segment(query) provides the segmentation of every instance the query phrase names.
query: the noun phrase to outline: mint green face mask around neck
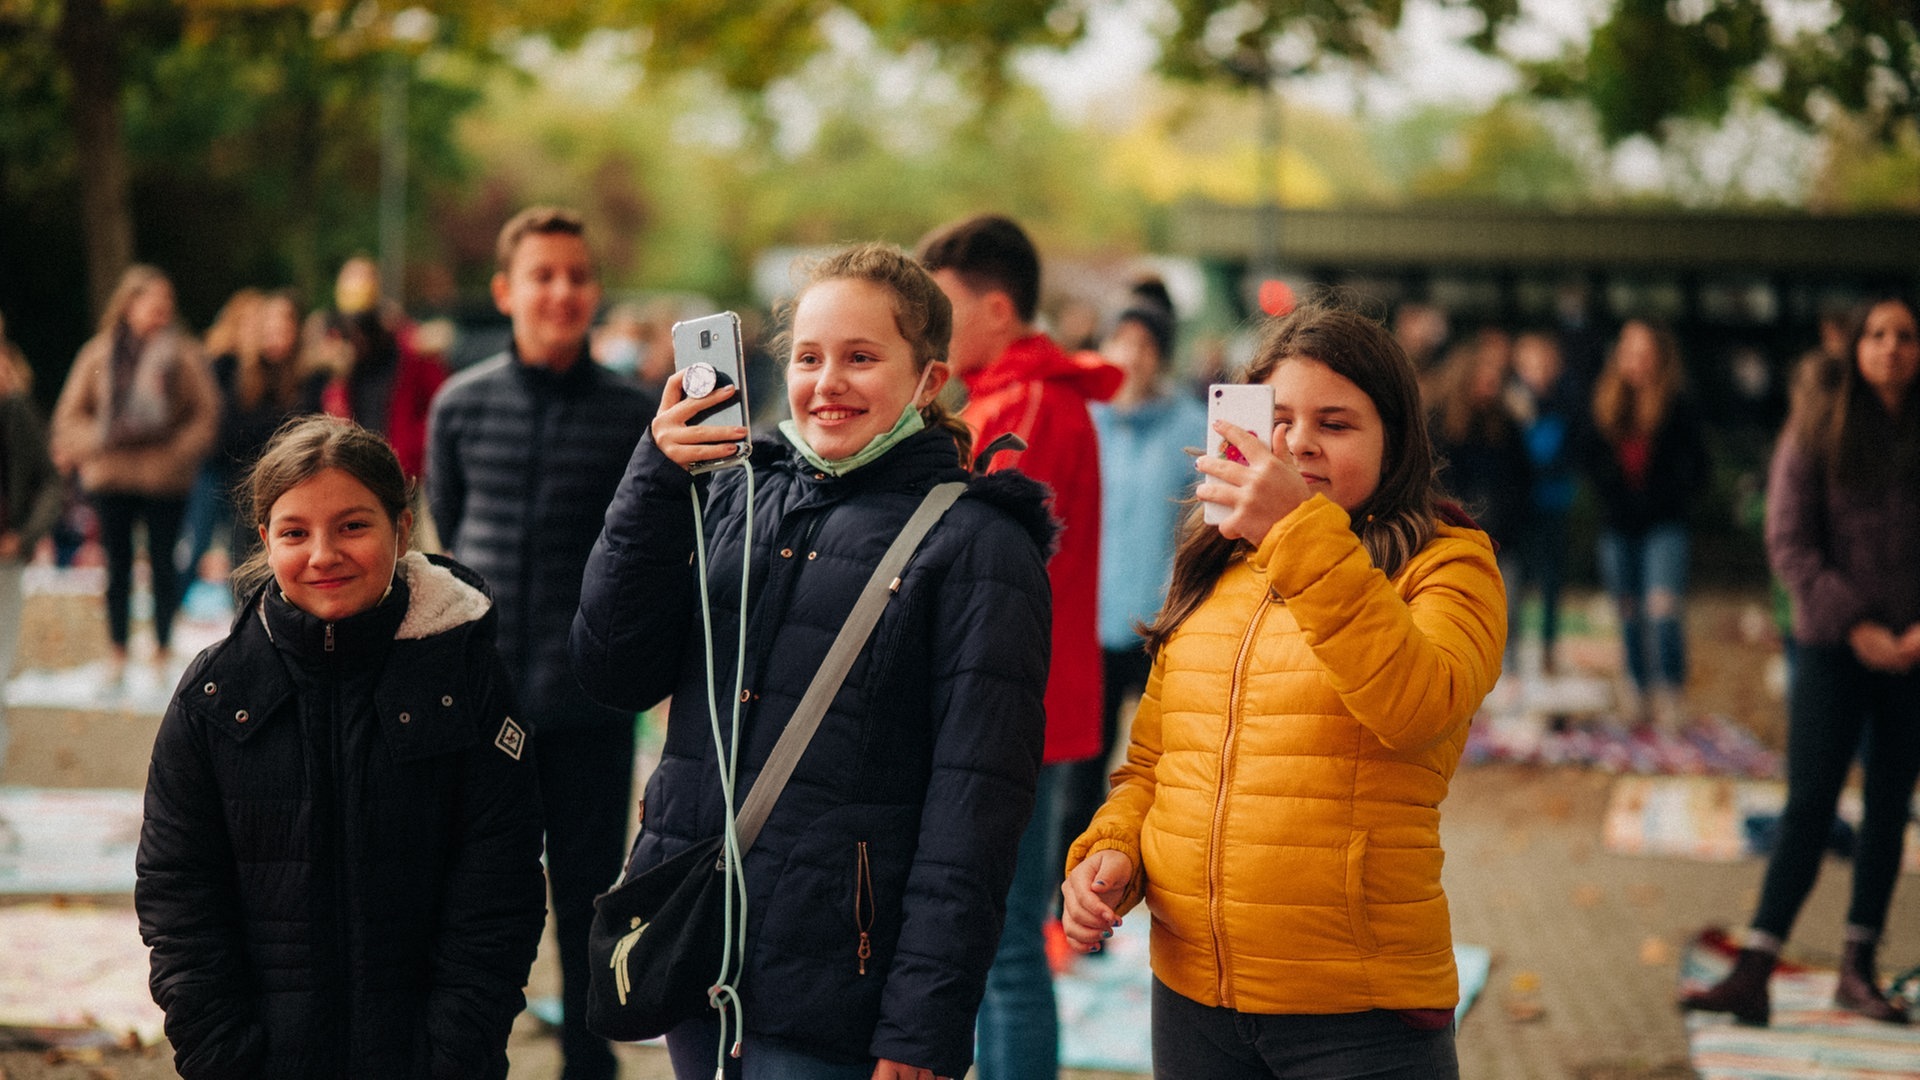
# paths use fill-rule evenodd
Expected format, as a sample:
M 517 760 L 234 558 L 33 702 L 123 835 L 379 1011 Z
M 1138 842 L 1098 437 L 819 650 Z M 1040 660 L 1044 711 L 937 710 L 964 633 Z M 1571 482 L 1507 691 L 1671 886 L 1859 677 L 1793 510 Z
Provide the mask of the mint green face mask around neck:
M 901 442 L 924 429 L 925 423 L 920 406 L 916 404 L 931 369 L 930 364 L 901 415 L 891 429 L 877 436 L 855 454 L 841 459 L 830 461 L 818 455 L 805 439 L 794 420 L 784 420 L 777 426 L 779 430 L 813 468 L 832 476 L 840 477 L 876 460 Z

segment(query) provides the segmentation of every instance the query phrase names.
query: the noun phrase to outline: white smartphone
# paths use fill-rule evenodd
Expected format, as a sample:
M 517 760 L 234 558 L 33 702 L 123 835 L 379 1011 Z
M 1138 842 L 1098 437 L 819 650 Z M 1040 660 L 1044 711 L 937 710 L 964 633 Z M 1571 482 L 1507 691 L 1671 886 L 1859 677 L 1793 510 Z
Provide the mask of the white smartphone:
M 725 387 L 733 387 L 735 394 L 695 414 L 690 423 L 699 425 L 747 427 L 748 417 L 741 324 L 738 315 L 730 311 L 674 324 L 671 330 L 676 370 L 682 372 L 682 390 L 689 400 L 712 396 Z M 742 442 L 735 456 L 688 467 L 690 472 L 699 473 L 742 463 L 748 454 L 748 443 Z
M 1205 442 L 1209 455 L 1243 463 L 1245 459 L 1239 450 L 1214 430 L 1214 422 L 1223 420 L 1249 431 L 1270 445 L 1274 428 L 1274 404 L 1273 387 L 1264 383 L 1249 384 L 1212 384 L 1207 391 L 1207 429 Z M 1217 526 L 1227 516 L 1228 508 L 1211 502 L 1203 504 L 1203 521 Z

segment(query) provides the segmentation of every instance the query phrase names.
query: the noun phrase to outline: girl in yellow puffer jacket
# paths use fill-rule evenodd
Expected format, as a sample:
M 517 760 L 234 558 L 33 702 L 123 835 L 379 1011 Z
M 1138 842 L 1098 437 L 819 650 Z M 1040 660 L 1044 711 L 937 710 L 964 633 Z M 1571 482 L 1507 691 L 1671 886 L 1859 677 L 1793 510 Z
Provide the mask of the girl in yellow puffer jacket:
M 1215 425 L 1246 461 L 1202 457 L 1196 499 L 1226 511 L 1219 527 L 1203 524 L 1196 506 L 1184 528 L 1165 607 L 1143 632 L 1155 660 L 1110 797 L 1070 853 L 1063 919 L 1070 941 L 1091 952 L 1143 897 L 1152 913 L 1154 1075 L 1161 1078 L 1456 1078 L 1452 1013 L 1459 997 L 1442 871 L 1438 813 L 1474 713 L 1498 676 L 1506 632 L 1504 591 L 1489 538 L 1442 499 L 1411 363 L 1380 324 L 1348 310 L 1310 305 L 1271 325 L 1246 379 L 1275 388 L 1275 429 L 1271 443 L 1231 424 Z

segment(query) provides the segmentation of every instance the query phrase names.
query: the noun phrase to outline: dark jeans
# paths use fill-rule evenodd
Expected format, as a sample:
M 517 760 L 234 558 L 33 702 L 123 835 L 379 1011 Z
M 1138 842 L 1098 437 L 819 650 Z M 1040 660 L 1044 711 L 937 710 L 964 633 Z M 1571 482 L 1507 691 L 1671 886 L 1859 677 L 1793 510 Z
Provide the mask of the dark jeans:
M 1058 851 L 1063 861 L 1071 845 L 1084 831 L 1109 794 L 1110 778 L 1108 767 L 1112 749 L 1119 737 L 1121 714 L 1129 697 L 1143 691 L 1151 669 L 1151 659 L 1139 645 L 1124 650 L 1103 649 L 1104 688 L 1102 741 L 1100 751 L 1096 757 L 1062 766 L 1062 785 L 1058 793 L 1060 801 L 1061 831 Z
M 1569 538 L 1568 515 L 1563 511 L 1544 511 L 1536 508 L 1515 547 L 1518 571 L 1507 583 L 1510 608 L 1518 614 L 1527 588 L 1538 588 L 1541 610 L 1540 639 L 1546 663 L 1552 661 L 1552 649 L 1557 641 L 1561 597 Z M 1510 649 L 1517 635 L 1510 626 Z
M 157 642 L 162 649 L 170 646 L 172 625 L 183 591 L 174 558 L 186 506 L 185 498 L 103 493 L 90 496 L 99 520 L 101 542 L 106 556 L 107 581 L 105 601 L 112 644 L 124 648 L 129 638 L 134 555 L 133 534 L 136 522 L 144 521 L 153 600 L 153 626 Z
M 633 811 L 632 773 L 635 737 L 633 722 L 573 730 L 543 731 L 536 728 L 535 744 L 546 832 L 546 854 L 562 977 L 563 1022 L 561 1040 L 565 1080 L 612 1080 L 619 1070 L 609 1044 L 585 1029 L 589 975 L 586 945 L 594 898 L 611 887 L 621 872 L 626 850 L 629 816 Z
M 874 1061 L 849 1064 L 826 1061 L 749 1034 L 742 1039 L 741 1057 L 724 1059 L 726 1080 L 869 1080 L 875 1067 Z M 710 1080 L 714 1077 L 720 1031 L 715 1013 L 709 1012 L 676 1027 L 665 1036 L 670 1064 L 676 1080 Z M 729 1037 L 736 1033 L 730 1027 Z
M 1817 877 L 1840 793 L 1857 750 L 1863 755 L 1863 819 L 1856 839 L 1849 924 L 1878 931 L 1883 927 L 1899 870 L 1911 798 L 1920 769 L 1920 672 L 1896 676 L 1871 671 L 1860 664 L 1849 646 L 1801 646 L 1797 648 L 1796 669 L 1791 686 L 1788 743 L 1788 799 L 1752 926 L 1784 941 Z
M 1156 1080 L 1459 1080 L 1454 1031 L 1451 1026 L 1432 1031 L 1416 1029 L 1391 1010 L 1322 1015 L 1261 1015 L 1202 1005 L 1171 990 L 1156 978 L 1152 985 L 1151 1011 L 1153 1074 Z

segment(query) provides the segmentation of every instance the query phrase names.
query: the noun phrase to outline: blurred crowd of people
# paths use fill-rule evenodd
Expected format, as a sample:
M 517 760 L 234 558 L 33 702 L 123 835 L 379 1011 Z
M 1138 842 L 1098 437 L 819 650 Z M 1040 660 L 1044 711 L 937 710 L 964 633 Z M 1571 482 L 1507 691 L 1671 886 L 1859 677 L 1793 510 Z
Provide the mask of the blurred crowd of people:
M 1014 435 L 1016 468 L 1051 486 L 1051 512 L 1067 526 L 1049 555 L 1051 657 L 1032 763 L 1033 810 L 1022 832 L 1007 814 L 984 877 L 1009 918 L 1005 935 L 982 940 L 978 1052 L 983 1076 L 1040 1077 L 1057 1057 L 1043 930 L 1057 904 L 1062 859 L 1083 866 L 1079 923 L 1052 936 L 1090 953 L 1139 893 L 1140 823 L 1117 811 L 1131 762 L 1112 772 L 1137 701 L 1158 695 L 1167 646 L 1188 616 L 1222 617 L 1246 563 L 1281 582 L 1261 538 L 1288 532 L 1383 619 L 1409 604 L 1351 568 L 1379 563 L 1397 583 L 1407 566 L 1460 562 L 1470 608 L 1506 589 L 1504 628 L 1460 613 L 1462 649 L 1491 651 L 1467 681 L 1518 669 L 1519 611 L 1537 594 L 1542 671 L 1560 671 L 1559 618 L 1582 490 L 1595 512 L 1594 562 L 1618 620 L 1630 722 L 1670 732 L 1686 723 L 1686 613 L 1695 522 L 1714 473 L 1705 422 L 1673 332 L 1655 320 L 1630 318 L 1604 338 L 1591 327 L 1476 325 L 1457 332 L 1432 304 L 1402 304 L 1390 326 L 1313 307 L 1262 344 L 1249 373 L 1230 371 L 1213 343 L 1182 351 L 1180 314 L 1165 283 L 1148 276 L 1058 319 L 1061 346 L 1041 330 L 1038 255 L 1014 223 L 989 216 L 930 235 L 915 258 L 881 247 L 844 254 L 802 291 L 819 326 L 871 325 L 914 366 L 876 376 L 884 357 L 856 355 L 900 422 L 844 455 L 815 453 L 837 424 L 801 412 L 820 360 L 793 333 L 765 343 L 767 320 L 749 312 L 746 392 L 755 436 L 780 428 L 818 481 L 925 451 L 927 476 L 948 470 L 956 437 L 966 475 L 984 477 Z M 576 678 L 584 622 L 596 602 L 637 641 L 661 629 L 607 581 L 685 575 L 684 549 L 640 559 L 638 535 L 659 527 L 658 490 L 681 494 L 718 437 L 698 438 L 674 368 L 673 302 L 606 306 L 578 215 L 536 207 L 504 228 L 492 297 L 513 328 L 501 355 L 452 374 L 446 332 L 411 321 L 364 256 L 341 266 L 330 303 L 309 313 L 289 290 L 241 289 L 198 338 L 181 325 L 168 275 L 150 265 L 129 268 L 71 368 L 46 427 L 30 403 L 32 371 L 0 334 L 0 679 L 10 672 L 20 619 L 20 569 L 47 535 L 62 562 L 91 534 L 104 554 L 111 685 L 128 667 L 137 538 L 144 538 L 157 667 L 172 672 L 172 628 L 190 584 L 224 582 L 227 566 L 260 565 L 266 507 L 236 507 L 234 492 L 262 483 L 256 463 L 296 416 L 328 413 L 383 439 L 413 503 L 385 511 L 395 550 L 445 547 L 500 606 L 498 647 L 539 744 L 550 880 L 561 933 L 568 1075 L 612 1075 L 612 1057 L 584 1026 L 586 920 L 626 841 L 636 698 L 586 693 Z M 1916 464 L 1913 307 L 1900 300 L 1871 305 L 1795 368 L 1793 439 L 1817 464 L 1776 465 L 1768 541 L 1784 587 L 1803 611 L 1823 559 L 1804 489 L 1828 459 L 1865 460 L 1864 430 L 1892 451 L 1871 474 L 1878 521 L 1911 538 Z M 1386 417 L 1366 487 L 1320 521 L 1294 460 L 1346 437 L 1290 412 L 1258 468 L 1293 470 L 1278 511 L 1245 536 L 1182 525 L 1195 499 L 1252 505 L 1211 461 L 1195 470 L 1193 448 L 1210 441 L 1205 385 L 1255 377 L 1283 397 Z M 1920 655 L 1909 569 L 1884 566 L 1896 593 L 1882 632 L 1840 647 L 1827 632 L 1812 643 L 1821 686 L 1864 678 L 1846 658 L 1858 653 L 1887 702 L 1909 692 Z M 1774 883 L 1744 995 L 1701 1003 L 1765 1017 L 1764 978 L 1811 874 L 1796 855 L 1788 885 Z M 1436 1060 L 1451 1060 L 1439 966 L 1409 975 L 1413 996 L 1354 996 L 1355 1007 L 1398 1014 Z M 1408 750 L 1384 735 L 1379 757 L 1449 775 L 1477 697 L 1469 687 L 1430 720 L 1441 743 Z M 1828 807 L 1865 721 L 1818 715 L 1824 754 L 1811 799 Z M 1395 470 L 1410 471 L 1396 514 L 1420 522 L 1406 551 L 1379 537 L 1371 507 Z M 1848 937 L 1865 951 L 1855 970 L 1868 988 L 1886 889 L 1876 876 Z M 1156 1017 L 1221 1005 L 1172 982 L 1156 986 Z M 1343 634 L 1299 582 L 1298 632 Z M 1880 771 L 1910 792 L 1920 757 L 1906 739 Z M 612 687 L 645 664 L 607 647 L 601 677 Z M 930 1055 L 966 1066 L 971 1020 Z M 1367 637 L 1315 675 L 1334 679 L 1380 642 Z M 647 660 L 663 693 L 691 668 L 672 658 Z M 968 400 L 958 415 L 937 404 L 950 365 Z M 705 1028 L 675 1051 L 687 1072 L 713 1041 Z M 1189 652 L 1171 660 L 1179 678 L 1217 673 Z M 656 795 L 656 814 L 695 813 L 683 793 Z M 1853 988 L 1863 1011 L 1890 1018 L 1879 992 Z M 1872 604 L 1856 597 L 1838 619 L 1864 620 Z M 1362 1043 L 1403 1046 L 1397 1026 Z M 1354 358 L 1319 354 L 1337 341 L 1353 342 Z M 1795 769 L 1815 755 L 1794 742 Z M 785 463 L 784 445 L 755 449 Z

